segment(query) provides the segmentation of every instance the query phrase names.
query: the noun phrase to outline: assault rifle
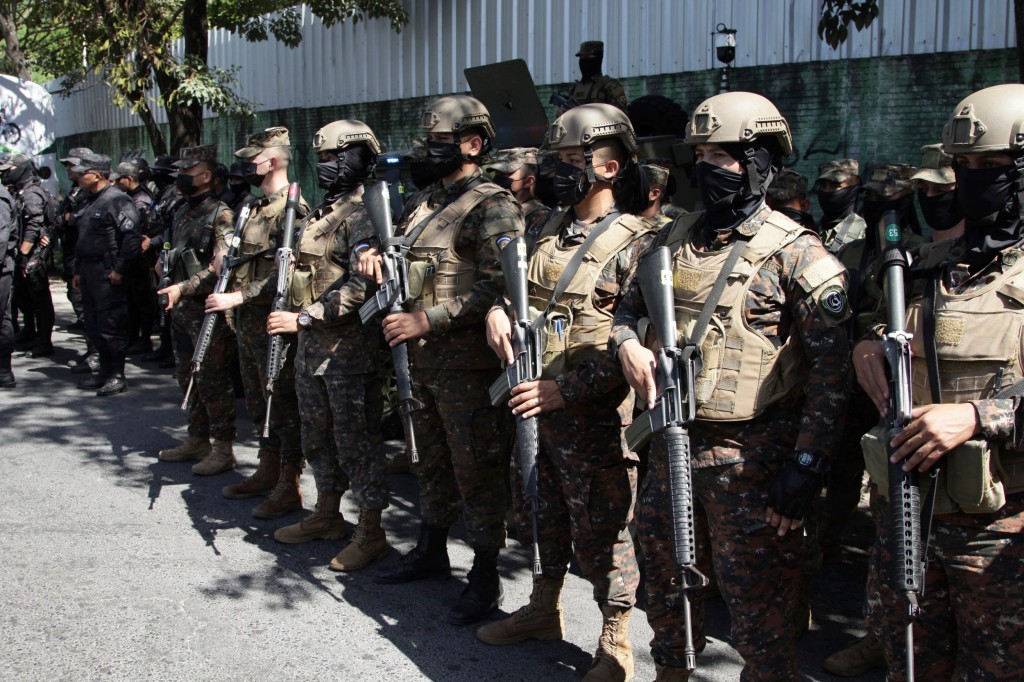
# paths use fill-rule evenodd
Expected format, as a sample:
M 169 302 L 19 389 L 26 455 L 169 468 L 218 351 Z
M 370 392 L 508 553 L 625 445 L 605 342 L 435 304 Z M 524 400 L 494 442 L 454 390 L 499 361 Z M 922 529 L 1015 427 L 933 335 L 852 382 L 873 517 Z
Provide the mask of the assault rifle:
M 630 450 L 638 450 L 655 434 L 661 434 L 666 448 L 673 530 L 675 559 L 682 572 L 680 584 L 686 633 L 685 652 L 687 670 L 696 668 L 691 618 L 690 593 L 707 585 L 709 581 L 697 568 L 695 559 L 694 510 L 690 463 L 690 446 L 688 427 L 695 419 L 696 405 L 694 382 L 701 369 L 701 360 L 697 347 L 689 342 L 682 350 L 676 345 L 677 333 L 674 305 L 671 253 L 667 247 L 658 247 L 642 262 L 638 270 L 639 282 L 660 347 L 657 353 L 656 383 L 657 397 L 655 404 L 639 416 L 624 432 Z
M 881 342 L 889 368 L 889 401 L 885 425 L 887 454 L 891 457 L 895 449 L 889 444 L 910 421 L 912 412 L 911 353 L 912 335 L 906 332 L 904 281 L 909 262 L 901 241 L 901 230 L 897 213 L 888 210 L 877 225 L 879 246 L 882 253 L 882 274 L 887 310 L 887 332 Z M 902 464 L 890 462 L 888 466 L 888 492 L 892 527 L 890 531 L 896 589 L 906 597 L 905 663 L 907 680 L 914 680 L 913 622 L 920 614 L 918 599 L 923 590 L 924 554 L 918 470 L 903 471 Z
M 209 347 L 219 313 L 207 313 L 204 317 L 191 362 L 189 381 L 181 407 L 183 411 L 188 409 L 190 396 L 196 375 L 199 371 Z M 218 294 L 226 291 L 234 259 L 241 239 L 241 235 L 248 220 L 250 212 L 249 206 L 243 206 L 237 218 L 235 228 L 228 246 L 228 250 L 222 261 L 222 268 L 213 293 Z M 166 249 L 163 253 L 169 253 Z
M 408 262 L 404 252 L 406 248 L 402 239 L 394 237 L 394 232 L 388 186 L 386 182 L 380 181 L 367 186 L 363 195 L 363 202 L 380 243 L 381 266 L 383 281 L 375 295 L 364 303 L 358 312 L 363 325 L 370 323 L 381 311 L 388 314 L 402 312 L 404 304 L 410 299 Z M 406 445 L 411 462 L 418 463 L 419 459 L 411 413 L 422 408 L 422 403 L 413 397 L 407 342 L 390 347 L 396 374 L 399 408 L 406 440 Z
M 569 94 L 556 91 L 551 94 L 548 104 L 568 110 L 579 106 L 579 103 L 574 100 Z
M 299 182 L 289 185 L 281 244 L 276 253 L 277 280 L 276 291 L 272 306 L 271 312 L 280 312 L 286 308 L 292 267 L 292 247 L 294 239 L 295 222 L 299 206 Z M 271 410 L 276 382 L 285 361 L 289 345 L 282 334 L 272 336 L 270 341 L 266 371 L 266 411 L 262 434 L 264 438 L 269 437 Z
M 526 382 L 536 381 L 541 377 L 542 365 L 542 346 L 539 323 L 543 323 L 543 318 L 538 318 L 538 322 L 531 322 L 529 318 L 527 281 L 527 245 L 524 238 L 518 236 L 501 249 L 501 264 L 507 289 L 515 314 L 511 337 L 511 344 L 515 359 L 489 389 L 492 404 L 496 406 L 508 402 L 513 387 Z M 535 417 L 525 418 L 519 414 L 516 418 L 516 434 L 517 452 L 523 479 L 523 489 L 526 506 L 529 512 L 533 538 L 533 574 L 538 577 L 542 572 L 539 548 L 537 514 L 543 503 L 538 494 L 538 472 L 537 459 L 539 447 L 538 425 Z

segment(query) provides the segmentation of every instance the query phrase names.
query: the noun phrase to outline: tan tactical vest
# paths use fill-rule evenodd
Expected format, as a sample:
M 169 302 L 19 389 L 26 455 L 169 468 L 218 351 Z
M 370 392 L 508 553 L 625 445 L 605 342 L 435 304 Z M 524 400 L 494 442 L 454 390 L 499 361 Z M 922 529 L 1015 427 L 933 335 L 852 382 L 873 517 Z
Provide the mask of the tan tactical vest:
M 287 190 L 279 193 L 266 204 L 261 200 L 253 204 L 253 211 L 242 234 L 238 252 L 238 258 L 245 258 L 257 254 L 264 254 L 250 259 L 236 267 L 232 274 L 236 289 L 243 287 L 253 281 L 263 279 L 271 274 L 275 268 L 272 235 L 275 225 L 286 209 L 287 199 Z
M 598 239 L 591 244 L 585 257 L 554 308 L 549 314 L 544 327 L 543 378 L 552 379 L 606 347 L 613 320 L 613 311 L 600 309 L 594 306 L 593 297 L 597 280 L 603 270 L 616 255 L 631 242 L 643 235 L 652 231 L 649 225 L 635 216 L 624 214 L 617 218 Z M 529 285 L 531 317 L 545 311 L 564 270 L 581 245 L 563 247 L 559 245 L 558 230 L 546 225 L 530 258 L 527 275 Z
M 748 421 L 801 388 L 807 377 L 809 368 L 797 333 L 790 333 L 779 348 L 763 335 L 747 326 L 744 316 L 744 307 L 753 276 L 781 249 L 802 235 L 814 233 L 777 212 L 766 212 L 764 221 L 745 247 L 712 316 L 702 346 L 703 368 L 695 383 L 699 418 L 715 421 Z M 690 233 L 703 214 L 689 214 L 678 219 L 672 229 L 667 244 L 674 254 L 673 268 L 676 318 L 680 339 L 688 339 L 728 255 L 729 249 L 703 253 L 693 247 Z M 814 291 L 843 272 L 842 264 L 832 258 L 827 258 L 808 268 L 801 276 L 801 284 L 807 292 Z
M 332 259 L 337 232 L 349 217 L 362 206 L 362 199 L 358 196 L 345 201 L 337 203 L 311 215 L 301 231 L 300 241 L 297 248 L 297 261 L 291 277 L 290 295 L 292 308 L 301 310 L 320 298 L 328 288 L 346 274 L 344 268 Z

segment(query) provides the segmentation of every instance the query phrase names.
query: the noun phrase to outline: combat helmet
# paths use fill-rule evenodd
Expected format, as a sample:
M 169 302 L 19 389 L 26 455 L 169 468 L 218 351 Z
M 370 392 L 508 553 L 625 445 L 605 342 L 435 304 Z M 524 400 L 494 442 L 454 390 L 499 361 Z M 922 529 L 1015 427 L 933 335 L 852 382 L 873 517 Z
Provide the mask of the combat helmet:
M 792 137 L 788 123 L 773 103 L 761 95 L 749 92 L 729 92 L 716 95 L 704 101 L 696 108 L 686 130 L 685 142 L 691 146 L 699 144 L 748 143 L 757 139 L 772 138 L 777 139 L 783 156 L 790 156 L 793 150 Z
M 1018 155 L 1024 148 L 1024 84 L 1013 84 L 994 85 L 973 93 L 961 101 L 956 107 L 952 116 L 943 128 L 942 139 L 942 150 L 951 155 L 980 152 L 1005 151 Z
M 452 95 L 437 99 L 424 111 L 421 127 L 426 133 L 452 133 L 457 135 L 466 130 L 475 127 L 481 127 L 489 141 L 495 138 L 495 130 L 489 112 L 482 102 L 473 97 L 465 95 Z
M 554 150 L 571 147 L 581 147 L 588 148 L 601 139 L 614 138 L 620 141 L 631 156 L 635 155 L 638 149 L 636 135 L 627 115 L 615 106 L 603 103 L 589 103 L 571 109 L 560 116 L 549 128 L 545 143 L 546 148 Z
M 319 129 L 314 136 L 312 145 L 314 153 L 327 152 L 343 149 L 353 144 L 362 143 L 367 145 L 374 155 L 380 155 L 383 150 L 375 135 L 368 125 L 360 121 L 352 119 L 346 119 L 332 122 Z

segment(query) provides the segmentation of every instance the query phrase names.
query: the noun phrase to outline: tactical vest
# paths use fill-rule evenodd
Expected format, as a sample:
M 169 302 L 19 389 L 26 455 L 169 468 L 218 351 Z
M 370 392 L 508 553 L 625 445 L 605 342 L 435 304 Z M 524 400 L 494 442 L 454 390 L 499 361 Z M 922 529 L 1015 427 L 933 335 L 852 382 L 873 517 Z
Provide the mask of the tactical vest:
M 809 368 L 798 334 L 792 331 L 780 346 L 746 324 L 744 309 L 753 276 L 781 249 L 803 235 L 813 233 L 778 212 L 767 212 L 764 221 L 745 246 L 713 314 L 701 347 L 703 367 L 695 382 L 698 418 L 716 421 L 738 421 L 752 419 L 800 389 L 807 379 Z M 689 339 L 702 308 L 729 253 L 729 249 L 703 253 L 694 248 L 690 237 L 703 213 L 681 216 L 670 229 L 667 245 L 674 254 L 673 271 L 677 329 L 681 339 Z M 818 261 L 800 274 L 800 285 L 808 292 L 812 292 L 843 273 L 842 265 L 832 257 Z
M 239 289 L 254 281 L 268 277 L 276 268 L 272 253 L 275 242 L 273 232 L 279 218 L 286 209 L 287 199 L 287 192 L 285 188 L 270 198 L 265 198 L 253 205 L 252 213 L 241 237 L 237 258 L 244 259 L 232 272 L 235 290 Z
M 612 325 L 613 311 L 594 307 L 593 297 L 597 281 L 602 271 L 620 251 L 637 238 L 652 231 L 649 225 L 633 215 L 621 215 L 589 247 L 587 254 L 545 321 L 544 331 L 542 378 L 552 379 L 606 348 Z M 560 246 L 558 235 L 561 220 L 553 230 L 548 223 L 539 238 L 529 261 L 527 275 L 532 318 L 546 309 L 558 282 L 567 265 L 581 245 Z
M 857 262 L 848 262 L 845 254 L 841 255 L 845 247 L 854 242 L 865 238 L 867 230 L 866 221 L 856 213 L 851 213 L 822 236 L 822 241 L 827 250 L 841 259 L 848 268 L 857 267 Z M 859 258 L 859 251 L 857 257 Z
M 354 197 L 343 202 L 339 202 L 324 208 L 310 215 L 302 229 L 299 243 L 297 247 L 297 261 L 292 273 L 290 289 L 290 301 L 294 309 L 303 309 L 320 298 L 329 287 L 347 274 L 344 268 L 331 257 L 335 250 L 336 236 L 339 230 L 350 216 L 362 207 L 362 198 Z
M 170 276 L 173 284 L 188 280 L 193 276 L 209 266 L 213 253 L 213 245 L 215 241 L 215 224 L 220 213 L 228 207 L 215 198 L 205 199 L 202 205 L 203 212 L 190 216 L 190 209 L 188 205 L 181 206 L 173 219 L 172 232 L 172 249 L 169 255 Z

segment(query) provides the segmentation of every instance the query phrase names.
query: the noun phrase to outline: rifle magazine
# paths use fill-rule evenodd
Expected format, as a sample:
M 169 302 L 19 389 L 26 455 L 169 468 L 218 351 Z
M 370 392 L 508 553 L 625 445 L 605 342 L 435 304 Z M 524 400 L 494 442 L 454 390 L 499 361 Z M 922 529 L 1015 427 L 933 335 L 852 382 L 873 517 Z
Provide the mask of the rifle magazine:
M 624 434 L 628 446 L 630 450 L 636 452 L 647 444 L 654 433 L 653 424 L 653 417 L 650 410 L 646 410 L 640 415 L 625 429 Z

